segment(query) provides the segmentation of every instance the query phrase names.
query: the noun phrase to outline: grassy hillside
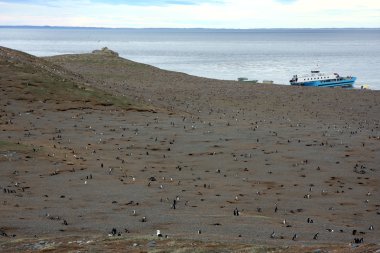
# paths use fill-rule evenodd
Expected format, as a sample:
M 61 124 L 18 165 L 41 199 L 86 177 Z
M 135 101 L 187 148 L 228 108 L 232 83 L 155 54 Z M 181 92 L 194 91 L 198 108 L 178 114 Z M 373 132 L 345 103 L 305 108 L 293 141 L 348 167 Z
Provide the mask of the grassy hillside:
M 124 97 L 116 97 L 99 89 L 85 85 L 84 80 L 81 76 L 40 58 L 21 52 L 2 47 L 0 47 L 0 75 L 1 91 L 0 96 L 6 95 L 19 100 L 40 101 L 52 101 L 56 103 L 69 102 L 78 102 L 86 104 L 89 106 L 98 105 L 109 106 L 113 105 L 125 109 L 130 109 L 136 106 L 129 100 Z
M 104 82 L 121 82 L 131 84 L 158 84 L 163 83 L 168 84 L 175 84 L 179 81 L 193 82 L 197 82 L 208 79 L 193 76 L 182 73 L 164 70 L 148 65 L 118 57 L 118 54 L 106 48 L 102 50 L 97 50 L 92 53 L 84 54 L 61 55 L 44 58 L 48 61 L 66 68 L 80 74 L 93 81 Z

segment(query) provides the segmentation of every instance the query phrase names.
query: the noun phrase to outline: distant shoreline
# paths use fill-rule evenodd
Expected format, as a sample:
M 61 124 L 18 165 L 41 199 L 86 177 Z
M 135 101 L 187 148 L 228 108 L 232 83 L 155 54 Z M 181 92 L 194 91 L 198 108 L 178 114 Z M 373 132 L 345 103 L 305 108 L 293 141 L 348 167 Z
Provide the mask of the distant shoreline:
M 161 27 L 157 28 L 149 27 L 144 28 L 122 27 L 98 27 L 64 26 L 40 26 L 18 25 L 14 26 L 10 25 L 0 25 L 0 29 L 7 29 L 11 28 L 12 29 L 88 29 L 111 30 L 183 30 L 206 31 L 204 30 L 211 31 L 227 31 L 231 32 L 236 31 L 236 32 L 243 31 L 266 31 L 270 30 L 277 31 L 292 31 L 296 30 L 313 31 L 327 31 L 331 30 L 335 31 L 339 30 L 343 31 L 362 30 L 380 30 L 380 27 L 376 28 L 367 28 L 363 27 L 351 28 L 348 27 L 344 28 L 288 28 L 244 28 L 240 29 L 236 28 L 203 28 L 199 27 L 189 28 L 179 28 Z

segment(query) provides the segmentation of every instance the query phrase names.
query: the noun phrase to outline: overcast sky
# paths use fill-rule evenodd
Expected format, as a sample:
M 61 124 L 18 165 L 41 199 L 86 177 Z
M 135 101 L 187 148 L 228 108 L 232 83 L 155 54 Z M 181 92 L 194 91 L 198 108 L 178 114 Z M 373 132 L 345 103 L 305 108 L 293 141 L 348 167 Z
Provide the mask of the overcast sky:
M 380 0 L 142 0 L 138 1 L 128 0 L 60 0 L 56 1 L 48 0 L 0 0 L 0 25 L 39 25 L 62 26 L 109 27 L 150 28 L 156 27 L 187 28 L 197 27 L 202 28 L 307 28 L 380 27 Z

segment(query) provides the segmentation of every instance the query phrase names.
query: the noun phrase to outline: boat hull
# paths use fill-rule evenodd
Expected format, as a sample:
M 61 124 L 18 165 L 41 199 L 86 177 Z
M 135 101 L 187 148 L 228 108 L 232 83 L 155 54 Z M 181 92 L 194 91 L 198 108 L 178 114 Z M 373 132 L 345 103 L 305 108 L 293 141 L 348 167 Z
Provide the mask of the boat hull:
M 300 86 L 322 87 L 352 87 L 354 84 L 356 80 L 356 77 L 347 77 L 339 80 L 325 80 L 321 81 L 319 80 L 307 82 L 291 82 L 291 85 Z

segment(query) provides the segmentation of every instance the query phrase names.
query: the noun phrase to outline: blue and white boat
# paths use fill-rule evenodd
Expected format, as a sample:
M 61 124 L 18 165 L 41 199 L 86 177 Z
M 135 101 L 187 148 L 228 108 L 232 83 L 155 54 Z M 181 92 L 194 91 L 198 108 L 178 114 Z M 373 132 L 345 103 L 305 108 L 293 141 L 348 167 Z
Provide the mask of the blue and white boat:
M 330 74 L 320 73 L 320 71 L 314 70 L 315 71 L 311 71 L 311 74 L 301 75 L 294 75 L 290 82 L 291 85 L 303 86 L 326 87 L 352 87 L 355 81 L 356 81 L 356 77 L 350 76 L 343 77 L 336 73 Z

